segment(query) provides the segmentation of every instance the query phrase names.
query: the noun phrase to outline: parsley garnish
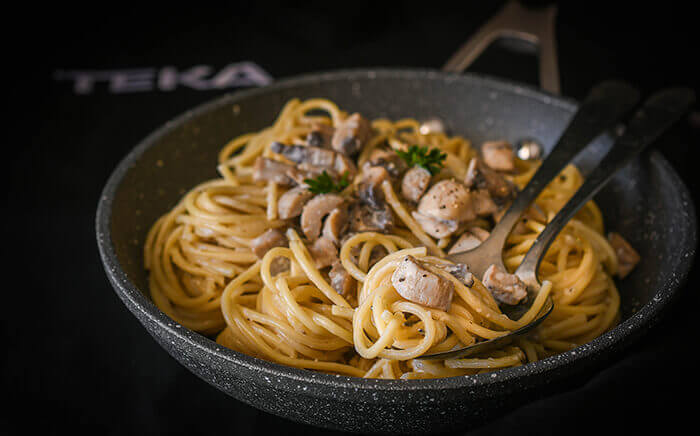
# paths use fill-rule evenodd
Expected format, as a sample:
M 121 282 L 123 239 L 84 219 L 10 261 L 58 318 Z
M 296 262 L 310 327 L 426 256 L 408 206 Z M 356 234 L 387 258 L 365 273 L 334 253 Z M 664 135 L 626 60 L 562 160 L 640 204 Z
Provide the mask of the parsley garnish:
M 348 172 L 344 173 L 340 180 L 336 184 L 332 177 L 324 170 L 322 174 L 313 179 L 305 179 L 304 183 L 308 185 L 308 190 L 315 194 L 322 194 L 334 192 L 340 192 L 348 186 L 350 182 L 348 178 Z
M 397 155 L 407 162 L 408 166 L 413 166 L 417 165 L 427 170 L 433 175 L 437 174 L 444 166 L 443 161 L 446 157 L 446 154 L 441 152 L 436 147 L 429 150 L 427 146 L 421 147 L 414 145 L 408 148 L 408 151 L 396 151 Z

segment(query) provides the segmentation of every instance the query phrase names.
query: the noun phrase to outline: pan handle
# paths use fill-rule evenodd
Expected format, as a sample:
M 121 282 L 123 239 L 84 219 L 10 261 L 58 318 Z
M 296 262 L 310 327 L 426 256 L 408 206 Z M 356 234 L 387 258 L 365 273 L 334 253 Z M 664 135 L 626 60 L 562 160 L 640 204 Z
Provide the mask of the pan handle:
M 489 46 L 495 41 L 502 38 L 511 38 L 530 43 L 539 47 L 539 72 L 540 86 L 545 90 L 555 94 L 560 94 L 560 81 L 558 67 L 555 33 L 556 4 L 540 9 L 529 9 L 523 6 L 516 0 L 511 0 L 492 18 L 483 25 L 448 61 L 443 67 L 443 71 L 454 72 L 462 72 Z

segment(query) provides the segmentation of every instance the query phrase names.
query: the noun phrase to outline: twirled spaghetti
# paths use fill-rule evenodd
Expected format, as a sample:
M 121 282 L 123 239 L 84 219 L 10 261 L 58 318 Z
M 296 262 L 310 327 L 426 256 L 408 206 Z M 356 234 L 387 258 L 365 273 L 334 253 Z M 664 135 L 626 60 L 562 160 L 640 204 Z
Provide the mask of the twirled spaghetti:
M 321 126 L 337 128 L 349 116 L 328 100 L 289 101 L 271 127 L 233 139 L 220 151 L 218 169 L 221 177 L 192 188 L 177 205 L 154 224 L 145 243 L 145 266 L 150 272 L 150 290 L 153 301 L 168 316 L 192 330 L 215 336 L 218 343 L 249 355 L 295 367 L 360 377 L 415 379 L 473 374 L 535 361 L 592 340 L 618 323 L 620 298 L 611 275 L 618 270 L 618 257 L 604 235 L 601 211 L 590 201 L 558 236 L 541 264 L 539 273 L 544 285 L 530 312 L 517 322 L 503 315 L 497 302 L 478 276 L 470 286 L 443 269 L 445 252 L 463 229 L 441 239 L 429 235 L 415 218 L 415 203 L 405 200 L 390 181 L 380 183 L 381 193 L 395 219 L 390 232 L 367 231 L 350 234 L 338 243 L 338 259 L 343 268 L 354 280 L 351 293 L 341 294 L 331 284 L 327 267 L 318 268 L 308 240 L 293 220 L 280 218 L 280 198 L 289 188 L 282 183 L 254 181 L 255 161 L 262 157 L 286 161 L 271 150 L 270 143 L 303 144 L 310 131 Z M 372 132 L 355 159 L 361 178 L 374 149 L 412 143 L 444 152 L 444 168 L 431 180 L 464 179 L 476 153 L 467 139 L 434 131 L 421 131 L 420 124 L 411 118 L 393 122 L 379 118 L 371 123 Z M 541 230 L 583 182 L 577 168 L 569 165 L 535 200 L 542 214 L 525 220 L 508 240 L 503 262 L 512 271 L 517 267 Z M 432 273 L 451 283 L 455 294 L 447 311 L 403 299 L 390 280 L 399 262 L 410 254 Z M 550 294 L 556 308 L 533 335 L 477 357 L 442 361 L 419 360 L 419 356 L 451 349 L 500 336 L 529 322 Z M 288 243 L 269 249 L 260 259 L 251 248 L 256 238 L 270 229 L 280 229 Z M 532 175 L 538 163 L 515 160 L 516 168 L 504 177 L 521 189 Z M 345 187 L 338 195 L 351 198 L 359 188 L 357 182 Z M 490 221 L 480 217 L 469 224 L 488 230 Z

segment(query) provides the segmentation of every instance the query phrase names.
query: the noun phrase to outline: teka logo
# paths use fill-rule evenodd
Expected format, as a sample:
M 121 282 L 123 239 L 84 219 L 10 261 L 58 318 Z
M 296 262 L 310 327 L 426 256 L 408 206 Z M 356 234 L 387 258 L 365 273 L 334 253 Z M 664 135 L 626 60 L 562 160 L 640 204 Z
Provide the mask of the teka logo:
M 115 94 L 157 91 L 169 92 L 181 87 L 197 90 L 206 90 L 253 86 L 263 86 L 268 84 L 272 81 L 272 77 L 258 65 L 252 62 L 245 61 L 228 65 L 217 71 L 209 65 L 198 65 L 185 69 L 179 70 L 173 66 L 153 67 L 134 69 L 106 70 L 80 70 L 56 71 L 53 76 L 56 81 L 73 81 L 73 91 L 80 95 L 87 95 L 93 92 L 98 82 L 106 82 L 108 91 Z

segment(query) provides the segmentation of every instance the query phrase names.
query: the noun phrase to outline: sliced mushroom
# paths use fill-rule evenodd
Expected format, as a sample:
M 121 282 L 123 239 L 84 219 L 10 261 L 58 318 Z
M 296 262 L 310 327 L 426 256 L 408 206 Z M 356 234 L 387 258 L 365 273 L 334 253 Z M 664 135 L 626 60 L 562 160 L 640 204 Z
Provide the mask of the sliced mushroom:
M 471 288 L 474 284 L 474 277 L 472 273 L 468 271 L 469 267 L 465 264 L 461 263 L 455 264 L 435 264 L 435 266 L 447 272 L 455 277 L 462 282 L 466 286 Z
M 454 293 L 454 286 L 452 282 L 426 269 L 421 263 L 411 256 L 406 256 L 400 261 L 399 265 L 392 275 L 391 280 L 392 284 L 396 290 L 403 298 L 426 306 L 435 308 L 446 311 L 450 308 Z
M 486 238 L 482 239 L 470 231 L 466 231 L 459 237 L 450 250 L 448 254 L 460 253 L 471 250 L 477 247 L 486 240 Z M 490 233 L 485 231 L 488 238 L 488 233 Z M 477 229 L 482 230 L 477 227 Z
M 361 201 L 375 208 L 380 208 L 385 202 L 384 195 L 380 185 L 384 180 L 388 180 L 390 176 L 387 170 L 380 166 L 375 167 L 366 167 L 361 176 L 361 180 L 359 182 L 357 192 Z
M 337 293 L 345 297 L 349 296 L 355 288 L 356 281 L 345 269 L 340 261 L 336 261 L 332 266 L 332 267 L 328 274 L 333 288 Z
M 298 164 L 298 169 L 304 171 L 314 173 L 320 173 L 324 170 L 335 176 L 341 176 L 347 173 L 350 180 L 354 178 L 357 172 L 356 166 L 350 159 L 343 155 L 332 150 L 317 147 L 298 145 L 285 145 L 278 142 L 273 142 L 270 147 L 271 152 L 277 153 Z
M 495 170 L 509 172 L 515 170 L 515 156 L 512 145 L 505 141 L 490 141 L 482 144 L 481 151 L 484 163 L 491 168 Z
M 441 238 L 446 237 L 454 233 L 458 228 L 458 222 L 454 220 L 443 220 L 413 211 L 412 215 L 426 233 L 436 238 Z
M 501 204 L 511 198 L 515 191 L 514 185 L 497 172 L 484 165 L 479 159 L 474 158 L 469 163 L 464 183 L 468 188 L 475 189 L 486 189 L 491 195 L 493 199 L 499 201 Z
M 417 209 L 419 213 L 442 220 L 457 221 L 470 221 L 476 219 L 476 214 L 471 194 L 467 188 L 462 184 L 450 179 L 439 182 L 432 186 L 423 196 L 420 201 Z
M 369 269 L 373 266 L 383 258 L 388 255 L 387 249 L 382 245 L 377 245 L 371 251 L 369 260 L 368 265 Z
M 513 305 L 517 304 L 522 301 L 527 297 L 527 289 L 525 284 L 521 281 L 519 277 L 514 274 L 510 274 L 497 265 L 493 264 L 485 271 L 482 282 L 496 300 L 506 304 Z
M 311 131 L 307 134 L 306 139 L 306 143 L 308 146 L 326 148 L 331 148 L 331 142 L 335 129 L 331 126 L 327 124 L 317 123 L 313 125 L 313 126 Z
M 315 241 L 318 237 L 321 231 L 323 218 L 341 205 L 344 201 L 343 197 L 333 194 L 321 194 L 309 200 L 303 208 L 300 221 L 302 230 L 306 237 L 311 241 Z
M 499 208 L 497 204 L 496 205 L 487 189 L 478 189 L 472 192 L 475 213 L 479 216 L 486 217 L 498 212 Z
M 386 232 L 390 231 L 394 224 L 394 216 L 388 204 L 384 203 L 380 207 L 376 208 L 361 202 L 357 202 L 352 208 L 350 214 L 350 231 L 355 232 Z
M 359 152 L 370 138 L 371 134 L 371 126 L 368 120 L 363 117 L 358 113 L 354 113 L 347 118 L 338 125 L 333 135 L 331 143 L 334 150 L 347 156 L 351 156 Z
M 277 247 L 285 247 L 288 245 L 286 236 L 279 229 L 270 229 L 251 241 L 251 248 L 254 254 L 260 259 L 271 249 Z
M 618 233 L 614 232 L 610 232 L 608 235 L 608 239 L 616 254 L 618 262 L 617 276 L 622 279 L 626 277 L 634 268 L 639 262 L 641 258 L 637 251 Z
M 322 231 L 322 236 L 332 241 L 337 245 L 339 245 L 343 234 L 348 226 L 348 213 L 345 207 L 335 209 L 329 214 L 324 223 Z
M 314 260 L 316 268 L 321 269 L 329 266 L 338 261 L 338 250 L 334 243 L 330 239 L 323 237 L 319 237 L 313 244 L 308 247 L 310 253 Z
M 290 219 L 299 216 L 302 212 L 304 206 L 309 199 L 315 195 L 304 186 L 299 186 L 289 190 L 280 196 L 277 206 L 280 219 Z
M 271 181 L 283 186 L 292 186 L 296 184 L 292 174 L 296 173 L 296 169 L 290 165 L 267 158 L 258 157 L 254 163 L 253 174 L 253 180 L 257 182 L 262 181 Z
M 431 173 L 423 167 L 415 166 L 406 172 L 403 178 L 401 186 L 401 192 L 403 197 L 412 202 L 418 202 L 430 183 L 431 177 Z
M 398 179 L 407 168 L 406 162 L 393 151 L 377 148 L 371 151 L 368 161 L 364 165 L 373 166 L 381 166 L 387 170 L 392 179 Z
M 331 150 L 311 146 L 293 145 L 287 145 L 277 142 L 272 142 L 270 149 L 273 152 L 279 154 L 296 163 L 306 163 L 313 166 L 327 168 L 333 168 L 335 160 L 336 153 Z

